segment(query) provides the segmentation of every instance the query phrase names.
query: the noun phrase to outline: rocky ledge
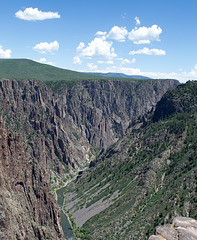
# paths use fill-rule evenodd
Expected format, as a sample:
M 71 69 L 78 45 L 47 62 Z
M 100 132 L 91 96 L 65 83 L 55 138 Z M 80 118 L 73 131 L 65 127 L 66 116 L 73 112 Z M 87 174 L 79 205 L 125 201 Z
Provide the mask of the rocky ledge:
M 172 225 L 168 224 L 162 226 L 158 226 L 156 229 L 156 235 L 154 235 L 150 236 L 149 240 L 196 240 L 197 238 L 197 221 L 191 218 L 185 217 L 178 217 L 174 218 Z

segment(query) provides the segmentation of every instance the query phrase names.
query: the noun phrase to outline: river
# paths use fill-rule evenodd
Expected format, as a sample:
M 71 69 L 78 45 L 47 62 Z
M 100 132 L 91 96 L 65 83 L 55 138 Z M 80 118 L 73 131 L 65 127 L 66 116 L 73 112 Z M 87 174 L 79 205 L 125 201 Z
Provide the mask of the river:
M 56 191 L 57 197 L 58 205 L 60 209 L 61 217 L 62 228 L 65 236 L 67 240 L 76 240 L 76 239 L 73 233 L 72 228 L 68 220 L 66 215 L 64 213 L 62 209 L 64 201 L 64 192 L 66 187 L 67 186 L 63 187 Z

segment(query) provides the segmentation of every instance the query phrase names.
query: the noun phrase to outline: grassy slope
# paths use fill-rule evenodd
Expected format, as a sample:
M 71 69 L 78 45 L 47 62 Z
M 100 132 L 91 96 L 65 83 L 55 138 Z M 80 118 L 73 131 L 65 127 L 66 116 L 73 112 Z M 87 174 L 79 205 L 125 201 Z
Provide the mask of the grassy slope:
M 23 80 L 24 79 L 39 80 L 44 82 L 55 91 L 59 91 L 64 90 L 65 87 L 69 86 L 73 86 L 84 80 L 94 80 L 103 81 L 101 80 L 107 81 L 111 79 L 115 80 L 128 81 L 149 81 L 151 80 L 143 79 L 123 78 L 111 77 L 111 78 L 99 75 L 82 73 L 74 71 L 63 69 L 49 65 L 36 62 L 31 60 L 25 59 L 0 59 L 0 78 Z
M 0 78 L 17 79 L 32 79 L 44 81 L 49 81 L 72 80 L 79 80 L 98 79 L 98 76 L 93 75 L 89 74 L 81 73 L 69 70 L 58 68 L 50 65 L 44 64 L 39 63 L 31 60 L 25 59 L 0 59 Z
M 35 61 L 27 59 L 0 59 L 0 78 L 15 79 L 28 79 L 46 81 L 59 81 L 64 80 L 69 81 L 73 80 L 77 81 L 84 80 L 98 80 L 102 79 L 109 80 L 107 77 L 94 74 L 92 74 L 82 73 L 65 69 L 63 69 L 46 64 L 39 63 Z
M 113 199 L 113 204 L 105 210 L 88 220 L 84 225 L 86 232 L 90 239 L 147 239 L 154 231 L 156 225 L 166 222 L 170 222 L 172 217 L 176 215 L 190 216 L 197 219 L 197 213 L 195 210 L 197 206 L 197 199 L 196 195 L 197 183 L 197 94 L 197 83 L 193 82 L 179 87 L 167 94 L 171 99 L 167 104 L 176 105 L 176 111 L 167 116 L 163 116 L 155 122 L 150 121 L 147 125 L 137 130 L 133 130 L 131 133 L 100 156 L 96 165 L 86 172 L 83 175 L 68 191 L 73 191 L 77 194 L 74 199 L 81 197 L 76 207 L 90 206 L 100 199 L 108 199 L 115 192 L 119 191 L 119 195 Z M 185 107 L 191 100 L 193 104 L 186 109 L 182 108 L 184 102 Z

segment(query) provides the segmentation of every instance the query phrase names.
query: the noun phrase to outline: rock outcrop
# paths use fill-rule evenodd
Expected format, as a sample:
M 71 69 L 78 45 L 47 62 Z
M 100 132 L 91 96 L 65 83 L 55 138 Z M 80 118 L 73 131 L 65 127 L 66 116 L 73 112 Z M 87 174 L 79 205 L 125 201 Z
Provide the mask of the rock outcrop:
M 197 238 L 197 221 L 191 218 L 185 217 L 175 217 L 173 221 L 172 225 L 167 224 L 169 225 L 158 226 L 156 229 L 156 234 L 151 236 L 149 239 L 150 240 L 196 240 Z
M 5 125 L 4 121 L 0 117 L 0 239 L 20 240 L 25 239 L 55 239 L 57 240 L 64 239 L 61 227 L 59 212 L 55 199 L 49 188 L 47 167 L 44 167 L 45 163 L 44 154 L 40 157 L 39 161 L 33 157 L 31 155 L 30 149 L 23 138 L 19 133 L 8 130 Z

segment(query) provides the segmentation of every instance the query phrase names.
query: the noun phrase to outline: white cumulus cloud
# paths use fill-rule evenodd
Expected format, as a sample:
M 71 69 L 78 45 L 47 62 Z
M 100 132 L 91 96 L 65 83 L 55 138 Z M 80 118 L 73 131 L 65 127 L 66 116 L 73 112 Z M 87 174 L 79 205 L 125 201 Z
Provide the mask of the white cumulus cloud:
M 139 17 L 135 17 L 136 25 L 140 25 L 141 21 L 140 23 Z
M 81 43 L 79 45 L 77 48 L 78 53 L 79 51 L 79 56 L 86 58 L 96 58 L 111 59 L 117 56 L 113 47 L 112 46 L 113 43 L 111 42 L 109 42 L 101 38 L 97 38 L 97 37 L 89 43 L 88 42 L 88 46 L 86 48 L 85 44 Z
M 140 50 L 134 51 L 134 50 L 129 52 L 130 55 L 142 54 L 147 55 L 166 55 L 166 52 L 164 50 L 160 49 L 150 49 L 145 47 L 142 49 L 138 49 Z
M 88 71 L 95 71 L 96 72 L 98 70 L 98 66 L 92 63 L 87 63 Z
M 3 50 L 3 48 L 0 44 L 0 58 L 10 58 L 11 56 L 12 51 L 9 49 Z
M 119 60 L 121 61 L 121 65 L 130 64 L 132 64 L 136 62 L 136 60 L 134 57 L 132 60 L 120 58 Z
M 107 36 L 107 32 L 99 31 L 97 31 L 95 35 L 97 37 L 103 39 L 101 40 L 106 40 Z
M 37 61 L 41 63 L 46 63 L 47 62 L 46 58 L 39 58 L 41 59 Z
M 132 30 L 128 35 L 129 40 L 133 41 L 134 44 L 150 44 L 152 40 L 153 41 L 160 41 L 159 36 L 162 32 L 162 29 L 156 25 L 152 25 L 151 27 L 143 27 L 132 29 Z
M 197 80 L 197 64 L 195 64 L 193 68 L 188 72 L 182 71 L 181 75 L 183 75 L 187 76 L 187 80 L 195 80 L 193 79 Z
M 128 33 L 127 29 L 125 28 L 127 27 L 122 27 L 114 26 L 110 31 L 108 35 L 107 36 L 108 38 L 119 41 L 120 42 L 124 42 L 126 37 Z
M 107 32 L 99 31 L 97 31 L 95 35 L 98 36 L 102 36 L 107 34 Z
M 15 13 L 15 16 L 20 19 L 29 21 L 44 20 L 49 19 L 60 18 L 60 14 L 59 16 L 58 12 L 43 12 L 40 10 L 37 9 L 39 8 L 35 8 L 29 7 L 31 8 L 26 8 L 24 11 L 20 10 L 19 11 Z
M 50 43 L 44 42 L 42 42 L 37 44 L 33 47 L 33 51 L 34 50 L 42 54 L 53 53 L 56 51 L 58 51 L 59 47 L 59 43 L 56 41 Z
M 77 51 L 80 52 L 85 46 L 86 45 L 82 42 L 81 41 L 77 48 Z
M 112 67 L 108 67 L 102 72 L 108 72 L 123 73 L 129 75 L 141 75 L 141 72 L 139 68 L 132 68 L 117 66 L 110 66 Z
M 56 65 L 52 62 L 49 62 L 45 59 L 47 58 L 41 58 L 38 60 L 34 60 L 40 63 L 47 64 L 55 66 Z
M 99 60 L 100 61 L 96 61 L 100 64 L 110 64 L 108 65 L 114 64 L 114 61 L 112 60 L 105 61 Z
M 78 57 L 80 56 L 77 56 L 73 57 L 73 63 L 75 64 L 79 64 L 79 66 L 82 62 L 80 58 Z

